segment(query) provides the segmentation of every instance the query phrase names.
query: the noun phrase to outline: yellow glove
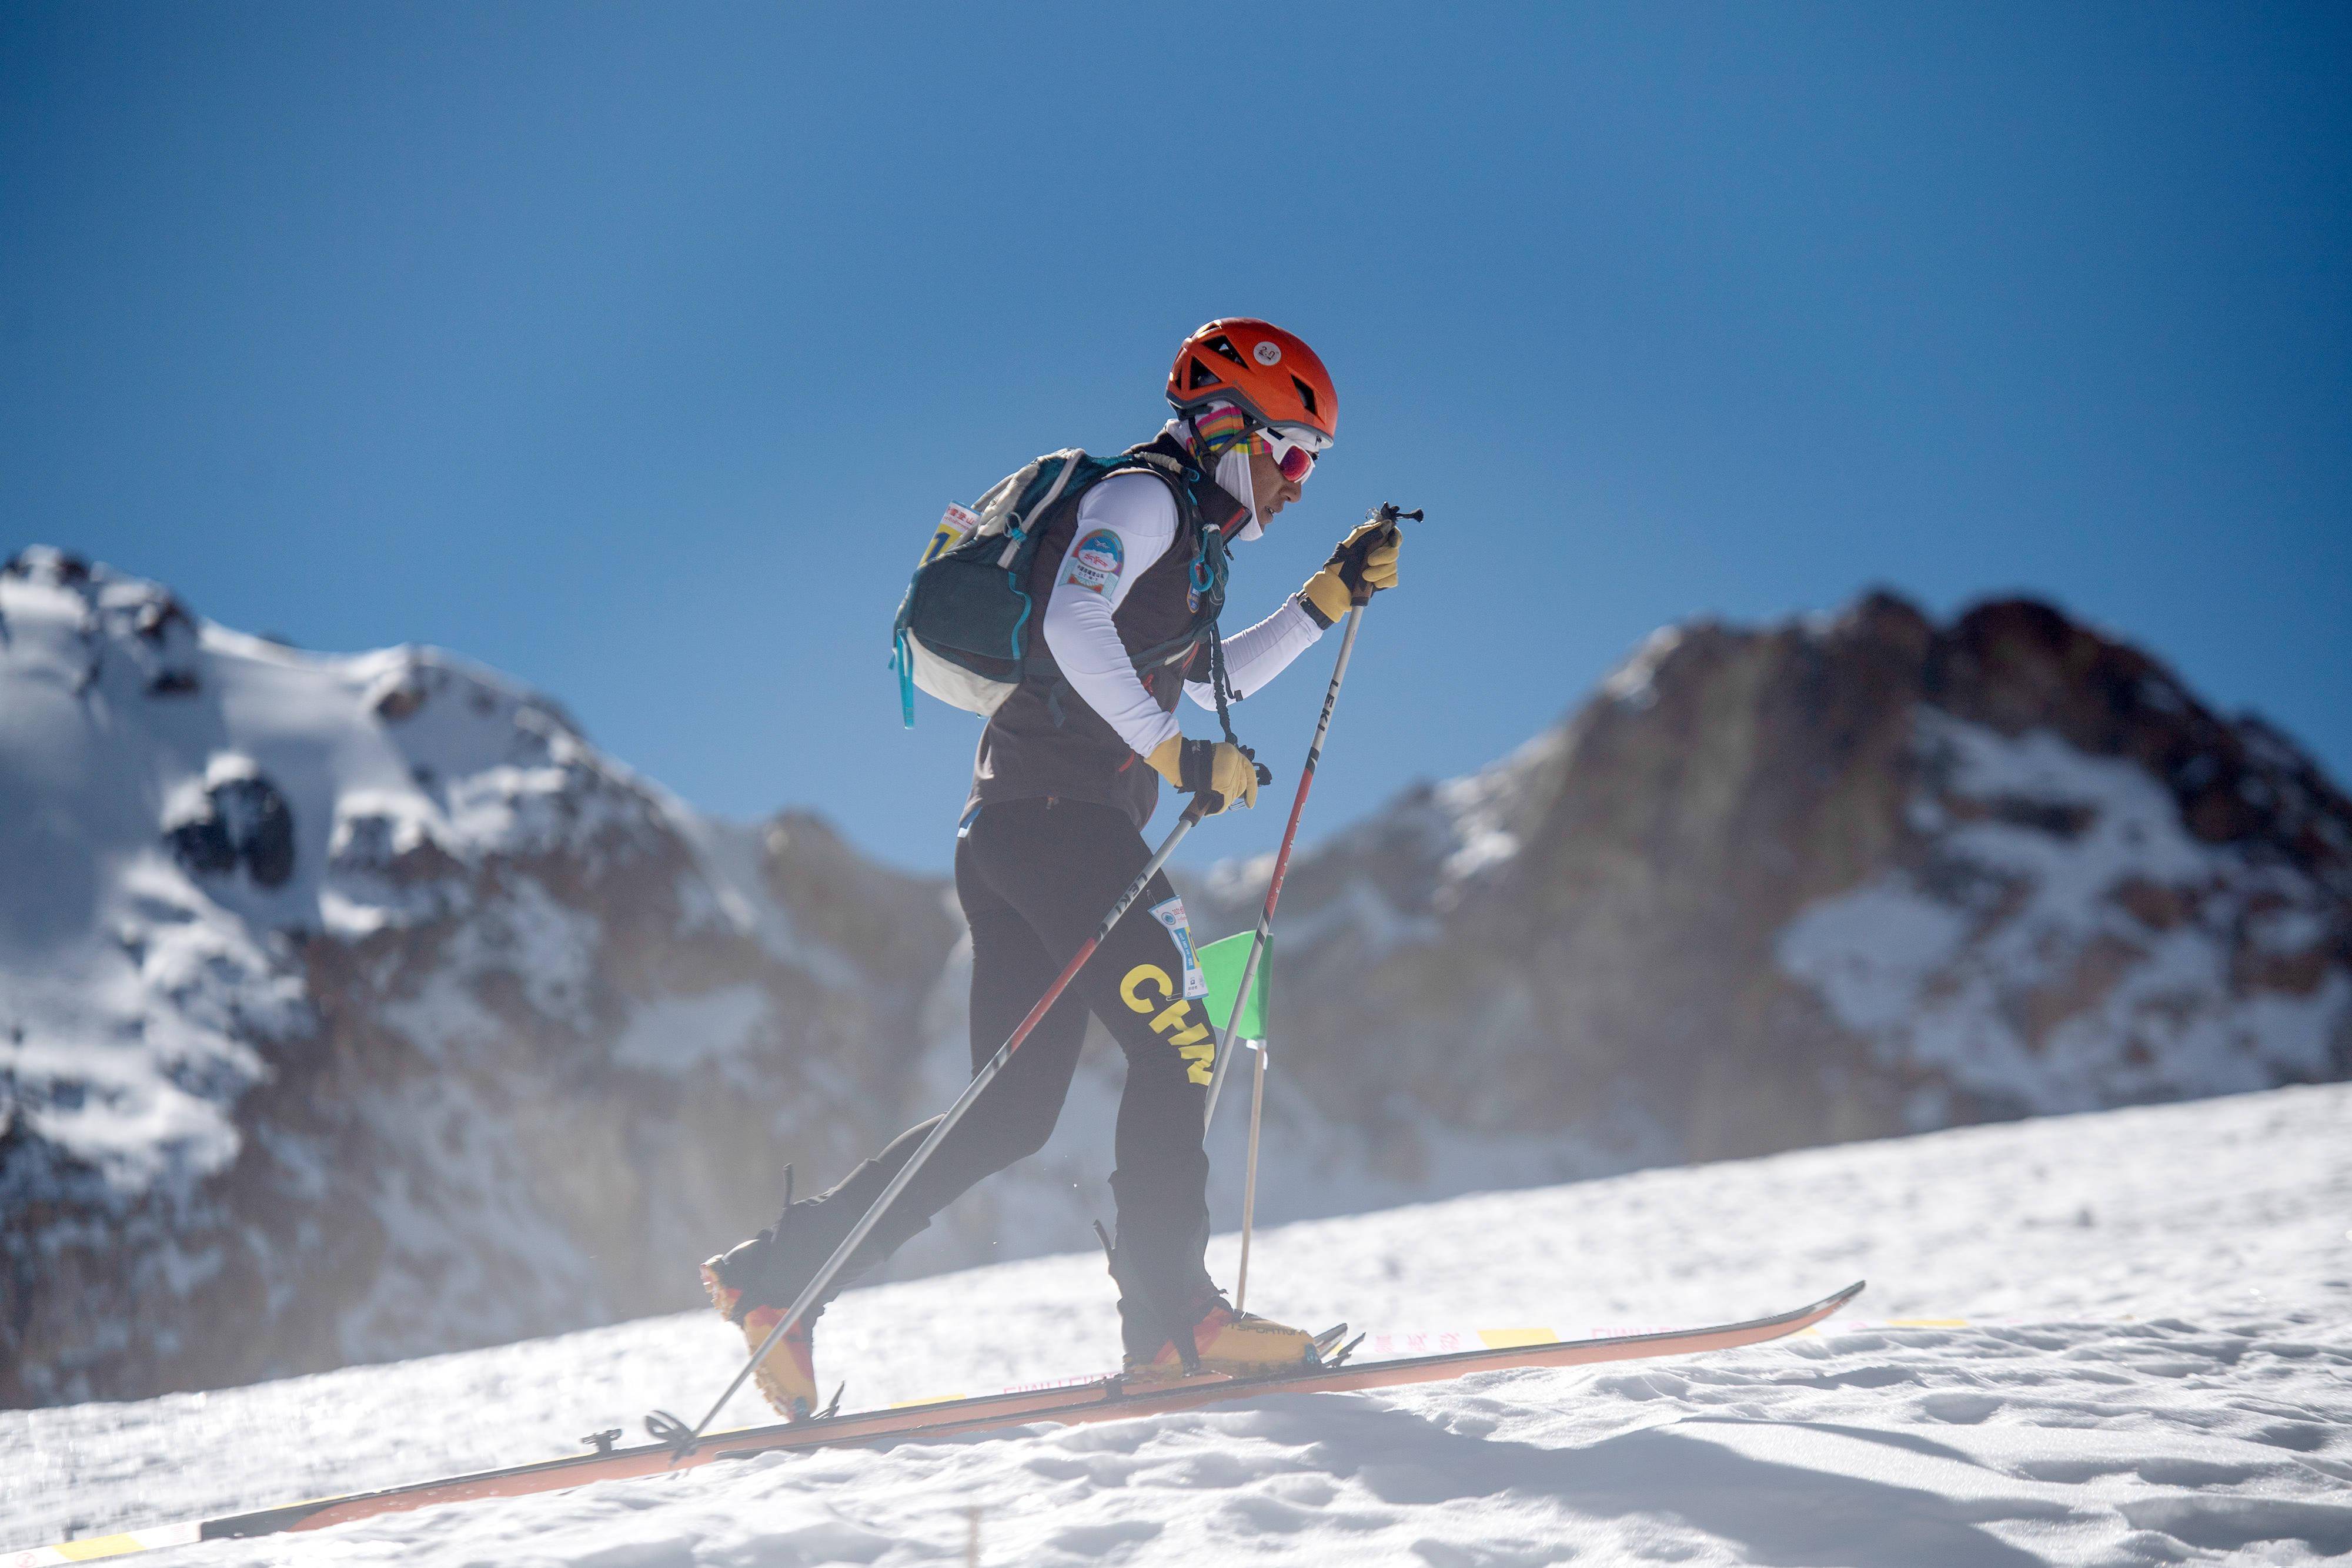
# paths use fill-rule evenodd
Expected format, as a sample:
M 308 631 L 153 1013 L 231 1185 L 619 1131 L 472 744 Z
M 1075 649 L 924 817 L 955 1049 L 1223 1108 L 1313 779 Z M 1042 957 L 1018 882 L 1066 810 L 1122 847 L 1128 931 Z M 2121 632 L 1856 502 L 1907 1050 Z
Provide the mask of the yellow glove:
M 1397 586 L 1402 532 L 1393 522 L 1375 518 L 1358 525 L 1335 550 L 1325 565 L 1302 589 L 1299 599 L 1320 626 L 1335 624 L 1352 606 L 1368 602 L 1374 591 Z
M 1192 739 L 1176 735 L 1162 742 L 1145 760 L 1179 791 L 1196 795 L 1205 789 L 1216 798 L 1209 814 L 1219 814 L 1237 801 L 1244 807 L 1254 808 L 1259 785 L 1256 764 L 1238 747 L 1227 742 Z

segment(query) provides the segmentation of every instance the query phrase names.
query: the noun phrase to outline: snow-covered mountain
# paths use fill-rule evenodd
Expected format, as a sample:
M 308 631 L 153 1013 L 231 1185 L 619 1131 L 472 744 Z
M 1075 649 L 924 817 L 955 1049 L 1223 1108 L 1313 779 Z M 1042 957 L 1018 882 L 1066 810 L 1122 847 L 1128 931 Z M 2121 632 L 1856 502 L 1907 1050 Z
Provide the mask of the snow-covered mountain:
M 751 828 L 708 821 L 594 749 L 552 702 L 438 652 L 309 654 L 197 620 L 163 588 L 33 549 L 0 573 L 0 1403 L 126 1397 L 511 1339 L 689 1304 L 695 1260 L 772 1217 L 785 1160 L 819 1184 L 954 1093 L 968 1072 L 961 936 L 947 887 L 875 866 L 804 813 Z M 2152 661 L 2037 605 L 1990 604 L 1946 629 L 1878 597 L 1834 621 L 1750 632 L 1705 624 L 1660 634 L 1570 719 L 1486 772 L 1423 789 L 1301 856 L 1285 893 L 1262 1217 L 1274 1220 L 1967 1121 L 2346 1076 L 2352 1051 L 2352 807 L 2280 736 L 2210 715 Z M 1094 1051 L 1049 1150 L 971 1196 L 901 1254 L 900 1274 L 1080 1247 L 1107 1197 L 1116 1053 Z M 1192 893 L 1199 936 L 1248 925 L 1264 865 L 1224 866 Z M 1216 1213 L 1238 1213 L 1237 1108 L 1216 1129 Z
M 920 1029 L 891 971 L 937 973 L 958 933 L 938 887 L 865 863 L 814 820 L 786 816 L 756 831 L 706 821 L 591 747 L 558 706 L 486 671 L 425 649 L 323 658 L 200 622 L 162 588 L 37 548 L 0 574 L 0 1400 L 45 1402 L 201 1385 L 509 1338 L 684 1304 L 694 1254 L 772 1218 L 783 1160 L 842 1163 L 896 1113 Z

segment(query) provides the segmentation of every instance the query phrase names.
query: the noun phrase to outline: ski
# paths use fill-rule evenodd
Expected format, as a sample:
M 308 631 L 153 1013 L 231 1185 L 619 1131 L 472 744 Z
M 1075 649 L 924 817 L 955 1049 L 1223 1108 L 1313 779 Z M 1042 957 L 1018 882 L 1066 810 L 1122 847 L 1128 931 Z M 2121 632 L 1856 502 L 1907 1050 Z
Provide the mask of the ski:
M 1274 1394 L 1349 1392 L 1454 1379 L 1484 1372 L 1587 1364 L 1738 1348 L 1787 1337 L 1828 1319 L 1865 1288 L 1860 1282 L 1793 1312 L 1727 1324 L 1564 1341 L 1510 1343 L 1433 1354 L 1319 1365 L 1244 1380 L 1213 1375 L 1130 1388 L 1117 1375 L 1078 1379 L 993 1395 L 941 1400 L 712 1434 L 688 1454 L 662 1442 L 598 1452 L 192 1522 L 81 1540 L 0 1557 L 0 1568 L 46 1568 L 167 1546 L 311 1530 L 442 1504 L 556 1491 L 600 1481 L 647 1476 L 760 1453 L 944 1438 L 1035 1424 L 1070 1425 L 1174 1413 Z

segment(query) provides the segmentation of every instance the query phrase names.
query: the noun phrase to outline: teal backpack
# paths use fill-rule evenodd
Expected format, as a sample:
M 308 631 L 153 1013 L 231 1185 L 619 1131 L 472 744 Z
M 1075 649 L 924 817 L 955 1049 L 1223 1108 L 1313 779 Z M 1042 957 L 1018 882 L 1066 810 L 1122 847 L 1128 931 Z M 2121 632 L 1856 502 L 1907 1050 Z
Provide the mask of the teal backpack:
M 1171 483 L 1181 512 L 1195 519 L 1194 622 L 1185 638 L 1135 656 L 1139 667 L 1160 662 L 1208 637 L 1221 711 L 1227 698 L 1215 624 L 1223 601 L 1228 565 L 1221 529 L 1198 525 L 1200 470 L 1162 454 L 1138 448 L 1107 460 L 1071 447 L 1040 456 L 992 486 L 971 509 L 952 506 L 932 536 L 899 606 L 894 628 L 894 656 L 904 723 L 912 727 L 916 688 L 966 711 L 989 716 L 1019 687 L 1028 671 L 1034 607 L 1029 587 L 1035 551 L 1055 512 L 1114 473 L 1154 471 Z

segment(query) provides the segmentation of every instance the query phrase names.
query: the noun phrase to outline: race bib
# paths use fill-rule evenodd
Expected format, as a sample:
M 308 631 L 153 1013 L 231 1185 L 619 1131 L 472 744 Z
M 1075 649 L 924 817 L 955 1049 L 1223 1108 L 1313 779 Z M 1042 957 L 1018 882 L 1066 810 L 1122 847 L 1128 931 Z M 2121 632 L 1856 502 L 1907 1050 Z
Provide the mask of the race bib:
M 1154 907 L 1150 912 L 1169 932 L 1181 955 L 1183 974 L 1182 993 L 1185 998 L 1198 999 L 1207 996 L 1208 986 L 1196 956 L 1181 897 L 1174 897 Z
M 961 506 L 950 503 L 919 564 L 926 565 L 960 545 L 977 526 L 980 520 L 978 515 Z

